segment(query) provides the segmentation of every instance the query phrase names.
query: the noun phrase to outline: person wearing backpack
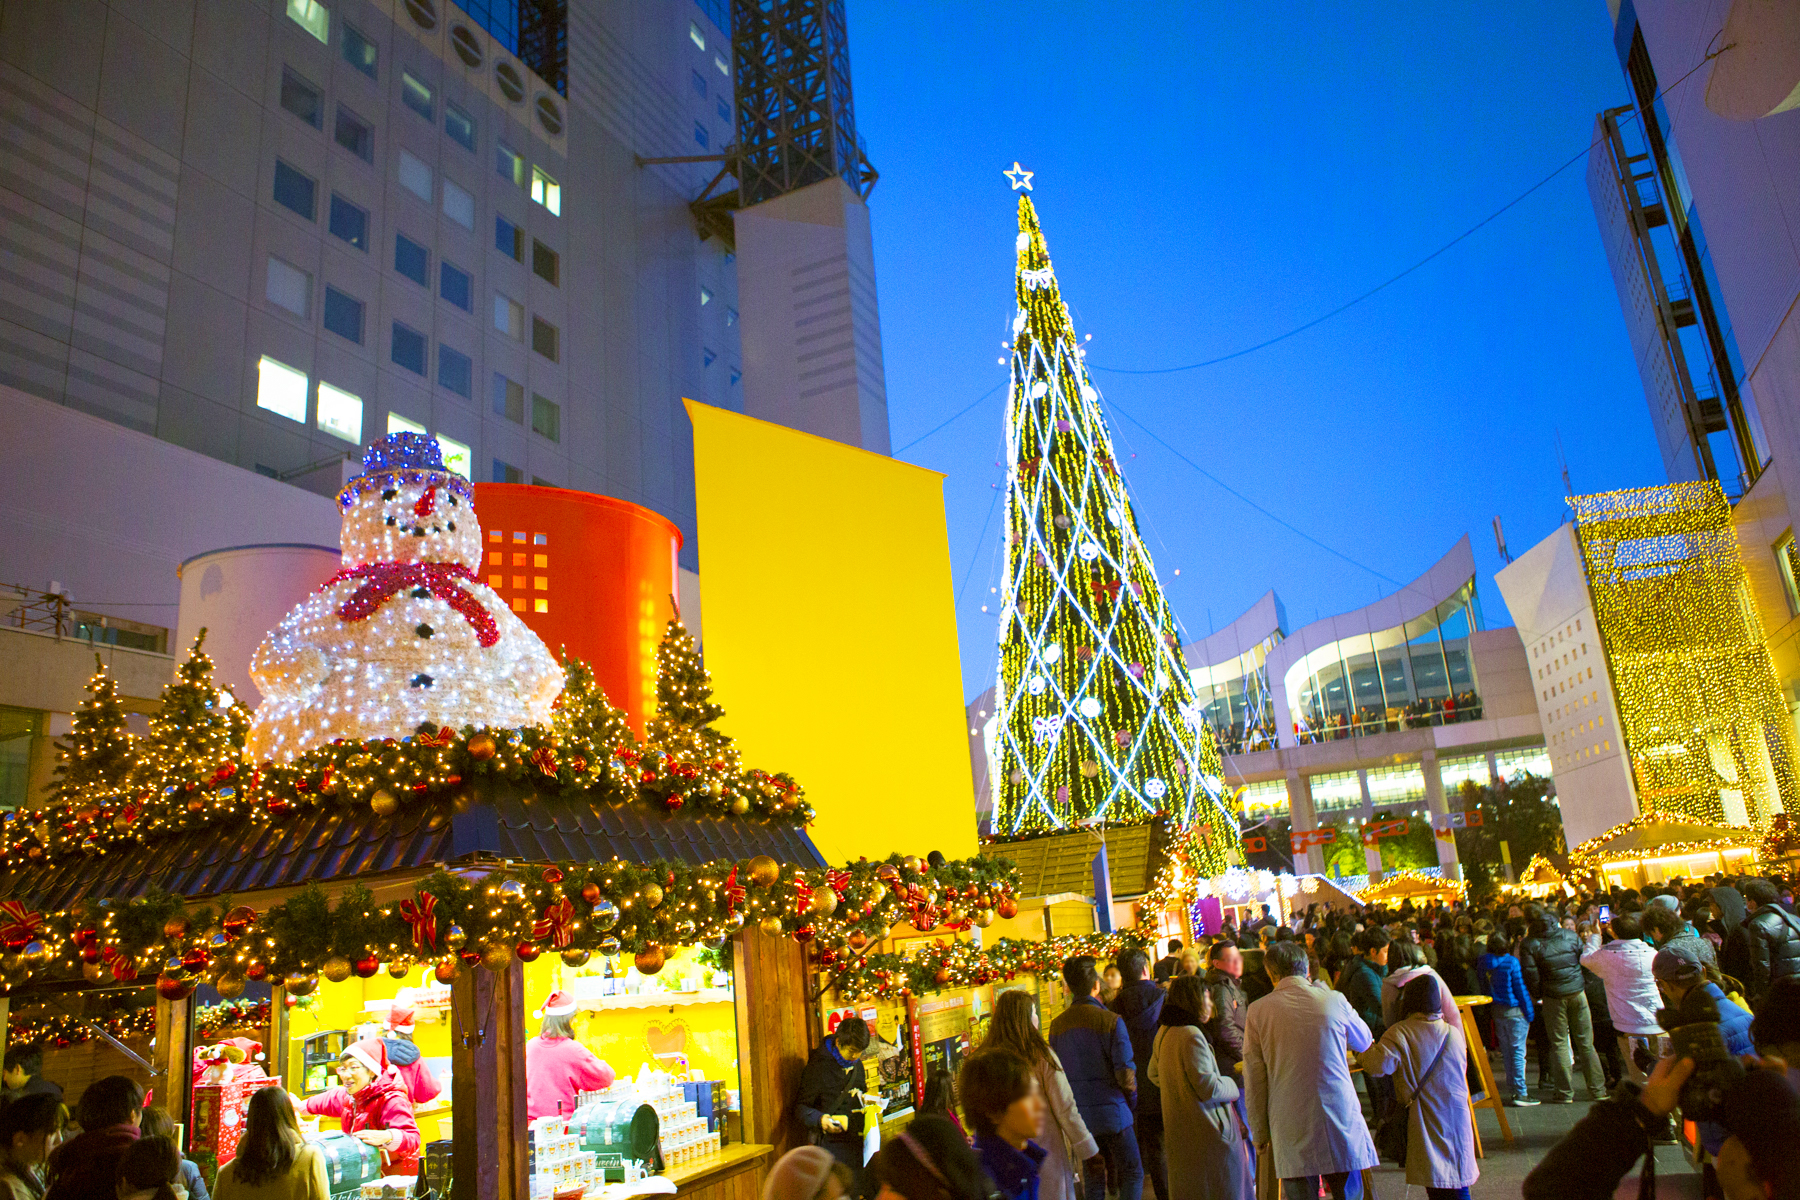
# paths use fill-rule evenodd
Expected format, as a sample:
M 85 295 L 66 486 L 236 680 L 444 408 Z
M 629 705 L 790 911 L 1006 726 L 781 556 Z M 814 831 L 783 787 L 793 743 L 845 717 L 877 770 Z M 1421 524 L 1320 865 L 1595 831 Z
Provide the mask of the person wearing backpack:
M 1467 1049 L 1459 1017 L 1449 1021 L 1442 1010 L 1441 983 L 1433 976 L 1419 975 L 1402 988 L 1397 1021 L 1384 1032 L 1380 1041 L 1356 1057 L 1363 1070 L 1371 1077 L 1395 1076 L 1399 1105 L 1394 1120 L 1405 1120 L 1404 1161 L 1408 1186 L 1424 1187 L 1428 1200 L 1467 1200 L 1479 1175 L 1470 1118 L 1470 1100 L 1466 1079 Z

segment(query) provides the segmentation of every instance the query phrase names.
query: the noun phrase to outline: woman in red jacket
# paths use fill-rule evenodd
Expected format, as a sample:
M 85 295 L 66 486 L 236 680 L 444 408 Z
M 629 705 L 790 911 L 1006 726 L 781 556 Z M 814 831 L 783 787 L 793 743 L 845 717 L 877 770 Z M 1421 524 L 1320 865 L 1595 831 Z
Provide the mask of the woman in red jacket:
M 383 1041 L 367 1037 L 348 1046 L 339 1058 L 338 1073 L 342 1085 L 296 1103 L 303 1112 L 340 1118 L 343 1131 L 382 1151 L 384 1175 L 417 1175 L 421 1141 L 407 1089 L 389 1063 Z

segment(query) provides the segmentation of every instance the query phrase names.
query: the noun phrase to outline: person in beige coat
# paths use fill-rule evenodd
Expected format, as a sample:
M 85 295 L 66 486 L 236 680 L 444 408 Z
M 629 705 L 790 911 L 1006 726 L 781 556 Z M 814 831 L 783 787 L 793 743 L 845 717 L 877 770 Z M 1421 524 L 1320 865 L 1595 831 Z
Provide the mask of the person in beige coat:
M 1160 1088 L 1170 1195 L 1158 1200 L 1253 1200 L 1254 1182 L 1237 1116 L 1238 1084 L 1219 1069 L 1209 1041 L 1201 1027 L 1214 1016 L 1210 991 L 1198 977 L 1183 975 L 1172 980 L 1155 1037 L 1148 1071 L 1150 1080 Z
M 1441 1012 L 1440 981 L 1428 972 L 1412 979 L 1401 991 L 1398 1009 L 1399 1020 L 1385 1031 L 1380 1041 L 1357 1056 L 1362 1069 L 1372 1077 L 1395 1075 L 1399 1102 L 1409 1103 L 1406 1172 L 1407 1184 L 1426 1188 L 1432 1200 L 1467 1197 L 1478 1176 L 1466 1076 L 1467 1050 L 1459 1016 Z
M 1010 990 L 999 995 L 982 1049 L 1005 1048 L 1025 1059 L 1039 1081 L 1045 1101 L 1045 1115 L 1038 1136 L 1034 1139 L 1048 1154 L 1039 1171 L 1038 1200 L 1075 1200 L 1082 1193 L 1076 1175 L 1077 1167 L 1098 1156 L 1098 1144 L 1083 1122 L 1062 1064 L 1040 1032 L 1032 996 L 1021 990 Z

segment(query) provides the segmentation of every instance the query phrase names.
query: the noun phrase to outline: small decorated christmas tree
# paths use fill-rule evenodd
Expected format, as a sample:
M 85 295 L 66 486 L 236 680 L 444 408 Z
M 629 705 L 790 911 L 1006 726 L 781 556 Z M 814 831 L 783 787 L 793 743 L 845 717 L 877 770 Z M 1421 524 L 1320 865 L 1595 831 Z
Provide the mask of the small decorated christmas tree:
M 59 759 L 49 791 L 51 803 L 76 805 L 125 790 L 134 760 L 133 747 L 134 735 L 129 731 L 115 680 L 96 654 L 96 671 L 88 683 L 88 696 L 75 716 L 67 739 L 56 743 Z
M 552 706 L 552 728 L 562 746 L 578 745 L 592 747 L 602 752 L 608 783 L 630 788 L 631 780 L 618 756 L 632 752 L 636 741 L 625 714 L 612 705 L 597 681 L 590 665 L 583 660 L 568 657 L 564 651 L 564 688 Z
M 137 768 L 131 781 L 134 787 L 171 803 L 171 812 L 201 813 L 217 802 L 217 789 L 236 773 L 243 749 L 248 720 L 230 692 L 217 688 L 212 681 L 213 662 L 203 649 L 206 631 L 203 627 L 177 674 L 177 680 L 164 688 L 158 711 L 150 716 L 150 733 L 137 743 Z

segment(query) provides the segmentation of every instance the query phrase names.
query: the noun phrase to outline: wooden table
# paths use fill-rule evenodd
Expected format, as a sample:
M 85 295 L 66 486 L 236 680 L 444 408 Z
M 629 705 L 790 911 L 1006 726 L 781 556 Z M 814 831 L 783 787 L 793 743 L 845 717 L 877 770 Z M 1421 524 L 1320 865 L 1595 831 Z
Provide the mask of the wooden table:
M 1460 1013 L 1469 1055 L 1476 1064 L 1485 1098 L 1477 1100 L 1471 1095 L 1470 1112 L 1477 1157 L 1485 1157 L 1475 1110 L 1485 1108 L 1493 1110 L 1499 1122 L 1505 1142 L 1509 1145 L 1513 1142 L 1514 1136 L 1504 1112 L 1504 1102 L 1495 1083 L 1488 1055 L 1474 1016 L 1474 1008 L 1492 1003 L 1492 998 L 1485 995 L 1454 996 Z M 1509 1084 L 1516 1087 L 1518 1082 L 1509 1080 Z

